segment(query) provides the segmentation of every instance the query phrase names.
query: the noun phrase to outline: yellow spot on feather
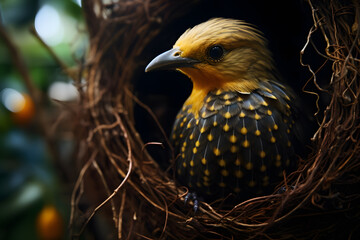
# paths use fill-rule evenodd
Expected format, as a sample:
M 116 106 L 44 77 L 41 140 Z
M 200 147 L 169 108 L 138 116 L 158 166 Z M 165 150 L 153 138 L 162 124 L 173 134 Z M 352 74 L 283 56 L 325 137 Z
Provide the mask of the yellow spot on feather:
M 217 156 L 219 156 L 221 153 L 219 149 L 218 148 L 214 148 L 213 153 Z
M 249 188 L 250 187 L 254 187 L 256 184 L 256 182 L 252 180 L 248 183 Z
M 266 87 L 265 86 L 265 90 L 270 93 L 272 93 L 272 90 Z
M 253 164 L 250 162 L 248 162 L 245 166 L 245 167 L 247 170 L 251 170 L 253 168 Z
M 240 130 L 241 134 L 246 135 L 247 133 L 247 129 L 244 127 L 243 126 Z
M 226 169 L 222 169 L 221 171 L 221 175 L 225 177 L 229 175 L 229 173 Z
M 265 172 L 266 170 L 266 166 L 265 165 L 261 165 L 260 170 L 261 172 Z
M 219 160 L 219 164 L 218 162 L 219 166 L 224 167 L 226 166 L 226 161 L 223 159 Z
M 245 148 L 248 148 L 250 146 L 250 142 L 247 140 L 246 140 L 242 142 L 242 146 Z
M 230 142 L 232 143 L 236 143 L 237 139 L 237 138 L 235 135 L 231 135 L 229 139 Z
M 228 119 L 232 117 L 231 116 L 230 112 L 226 112 L 224 116 L 227 120 Z
M 242 178 L 243 176 L 243 172 L 240 170 L 236 170 L 235 173 L 236 178 Z
M 231 146 L 230 150 L 232 153 L 236 153 L 238 151 L 238 147 L 234 145 L 232 146 Z
M 290 165 L 290 159 L 287 159 L 285 163 L 287 167 L 288 166 Z

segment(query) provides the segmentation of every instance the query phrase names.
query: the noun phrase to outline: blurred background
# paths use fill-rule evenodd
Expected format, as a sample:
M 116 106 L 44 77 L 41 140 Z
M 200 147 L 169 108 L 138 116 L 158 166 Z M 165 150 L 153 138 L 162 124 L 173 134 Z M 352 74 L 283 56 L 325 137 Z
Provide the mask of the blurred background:
M 0 0 L 0 6 L 1 24 L 22 56 L 29 71 L 33 86 L 40 91 L 41 106 L 37 106 L 30 97 L 31 93 L 12 61 L 11 53 L 0 36 L 0 240 L 35 239 L 65 239 L 70 210 L 70 196 L 73 185 L 72 181 L 77 170 L 65 167 L 75 163 L 73 137 L 69 127 L 57 124 L 57 120 L 62 118 L 62 105 L 59 101 L 70 104 L 77 100 L 78 94 L 69 77 L 63 73 L 59 65 L 30 30 L 34 27 L 36 32 L 52 50 L 64 64 L 70 67 L 77 65 L 77 61 L 83 58 L 87 43 L 87 39 L 82 14 L 80 0 Z M 53 139 L 46 139 L 40 117 L 39 109 L 41 109 L 48 133 Z M 53 141 L 53 146 L 49 148 L 49 141 Z M 60 122 L 66 125 L 66 121 Z

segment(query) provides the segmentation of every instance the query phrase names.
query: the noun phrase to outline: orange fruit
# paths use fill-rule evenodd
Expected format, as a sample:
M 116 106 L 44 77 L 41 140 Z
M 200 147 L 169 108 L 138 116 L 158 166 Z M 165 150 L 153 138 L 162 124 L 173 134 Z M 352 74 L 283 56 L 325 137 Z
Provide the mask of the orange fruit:
M 62 239 L 64 231 L 64 227 L 63 218 L 55 207 L 51 205 L 48 205 L 43 208 L 38 215 L 36 223 L 38 236 L 43 240 L 57 240 Z
M 22 124 L 22 125 L 27 123 L 30 122 L 33 117 L 35 113 L 35 107 L 33 102 L 29 95 L 22 93 L 23 99 L 23 101 L 19 101 L 17 108 L 18 109 L 17 111 L 12 113 L 12 116 L 15 123 Z

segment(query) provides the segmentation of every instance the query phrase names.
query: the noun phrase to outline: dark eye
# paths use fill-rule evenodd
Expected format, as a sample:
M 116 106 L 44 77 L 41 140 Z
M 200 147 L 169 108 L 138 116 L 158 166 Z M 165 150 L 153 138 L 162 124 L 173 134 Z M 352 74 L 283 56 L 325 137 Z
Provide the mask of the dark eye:
M 220 45 L 216 45 L 211 47 L 210 47 L 208 51 L 208 54 L 211 59 L 214 60 L 218 61 L 221 60 L 224 54 L 224 50 L 223 47 L 219 46 Z

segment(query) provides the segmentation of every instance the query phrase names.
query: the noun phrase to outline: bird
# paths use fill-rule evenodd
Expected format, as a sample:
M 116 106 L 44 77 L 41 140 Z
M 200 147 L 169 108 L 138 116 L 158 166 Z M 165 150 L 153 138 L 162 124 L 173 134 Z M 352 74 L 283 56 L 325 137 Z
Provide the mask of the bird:
M 171 49 L 155 57 L 145 68 L 145 72 L 156 70 L 178 70 L 192 80 L 192 90 L 176 117 L 170 137 L 176 157 L 175 166 L 176 181 L 189 189 L 190 197 L 195 200 L 198 208 L 198 196 L 206 200 L 216 200 L 231 195 L 244 200 L 256 196 L 272 193 L 277 185 L 284 179 L 284 174 L 296 170 L 297 160 L 294 145 L 301 143 L 300 131 L 301 127 L 297 125 L 298 108 L 293 90 L 284 83 L 279 74 L 262 32 L 252 25 L 241 20 L 226 18 L 213 18 L 185 31 L 178 39 Z

